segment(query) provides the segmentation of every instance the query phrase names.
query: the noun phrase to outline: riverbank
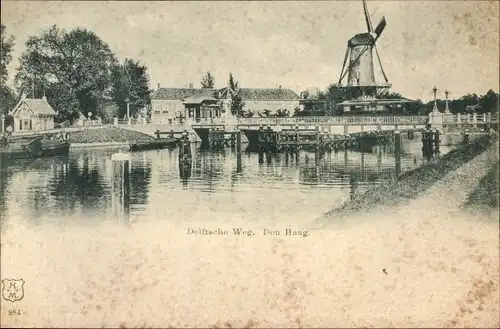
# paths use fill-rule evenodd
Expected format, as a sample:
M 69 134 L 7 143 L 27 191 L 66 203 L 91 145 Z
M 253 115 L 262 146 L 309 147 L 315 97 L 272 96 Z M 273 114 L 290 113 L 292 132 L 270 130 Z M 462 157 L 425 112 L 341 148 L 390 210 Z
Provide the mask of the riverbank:
M 482 136 L 472 140 L 468 145 L 462 145 L 451 151 L 433 162 L 424 165 L 416 169 L 403 174 L 393 181 L 385 182 L 368 190 L 363 194 L 326 213 L 324 217 L 336 217 L 349 215 L 356 212 L 374 211 L 375 207 L 394 206 L 407 202 L 426 190 L 449 173 L 459 168 L 492 146 L 498 137 L 494 136 Z M 498 196 L 498 189 L 496 193 Z

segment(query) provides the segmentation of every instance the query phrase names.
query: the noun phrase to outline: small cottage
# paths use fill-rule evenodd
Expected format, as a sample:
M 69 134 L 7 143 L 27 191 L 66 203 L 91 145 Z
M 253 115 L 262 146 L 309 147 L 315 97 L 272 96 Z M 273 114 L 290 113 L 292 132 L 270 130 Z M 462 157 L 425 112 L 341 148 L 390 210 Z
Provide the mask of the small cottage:
M 209 96 L 203 95 L 196 95 L 187 98 L 183 101 L 185 108 L 185 117 L 198 121 L 201 119 L 215 118 L 219 118 L 221 115 L 221 108 L 219 100 Z
M 56 113 L 47 101 L 45 96 L 40 99 L 30 99 L 23 96 L 19 102 L 11 112 L 14 121 L 13 132 L 22 131 L 34 131 L 54 129 L 54 120 Z

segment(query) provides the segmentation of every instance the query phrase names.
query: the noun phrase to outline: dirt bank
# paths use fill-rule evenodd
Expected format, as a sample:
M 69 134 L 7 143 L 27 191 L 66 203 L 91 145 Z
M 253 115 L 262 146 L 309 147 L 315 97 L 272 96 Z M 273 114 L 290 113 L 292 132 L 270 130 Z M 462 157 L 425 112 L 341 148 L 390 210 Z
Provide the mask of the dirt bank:
M 71 143 L 83 144 L 90 143 L 116 143 L 120 142 L 125 143 L 141 141 L 145 141 L 154 140 L 154 137 L 143 133 L 125 129 L 114 127 L 107 127 L 99 129 L 91 129 L 77 132 L 73 132 L 69 133 Z

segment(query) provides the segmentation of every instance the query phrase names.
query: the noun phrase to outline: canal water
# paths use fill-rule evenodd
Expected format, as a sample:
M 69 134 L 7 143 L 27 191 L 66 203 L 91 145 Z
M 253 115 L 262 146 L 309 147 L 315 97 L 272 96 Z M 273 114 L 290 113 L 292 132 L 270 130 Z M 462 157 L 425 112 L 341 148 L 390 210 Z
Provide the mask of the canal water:
M 157 150 L 131 153 L 131 176 L 130 223 L 157 221 L 168 221 L 173 224 L 195 222 L 217 225 L 230 220 L 237 223 L 241 221 L 264 226 L 286 217 L 297 225 L 306 226 L 323 213 L 385 180 L 395 179 L 396 175 L 415 168 L 428 160 L 422 157 L 420 139 L 409 140 L 403 139 L 400 165 L 397 165 L 393 147 L 387 146 L 376 147 L 371 153 L 362 153 L 348 150 L 334 151 L 317 156 L 313 153 L 302 151 L 297 155 L 275 154 L 268 156 L 244 152 L 245 144 L 240 158 L 230 146 L 218 152 L 212 152 L 193 147 L 193 162 L 191 170 L 180 170 L 178 164 L 178 149 Z M 0 181 L 0 210 L 2 221 L 2 230 L 22 222 L 30 227 L 47 225 L 86 226 L 113 221 L 111 210 L 111 155 L 118 149 L 75 149 L 67 156 L 6 163 L 2 161 Z M 441 147 L 441 154 L 447 153 L 447 149 Z

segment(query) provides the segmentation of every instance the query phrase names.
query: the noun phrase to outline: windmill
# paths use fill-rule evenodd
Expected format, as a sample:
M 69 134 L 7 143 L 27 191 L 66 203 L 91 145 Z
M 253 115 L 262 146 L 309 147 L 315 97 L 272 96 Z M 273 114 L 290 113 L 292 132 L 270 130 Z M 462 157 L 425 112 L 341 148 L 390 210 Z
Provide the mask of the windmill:
M 387 77 L 383 69 L 379 54 L 376 45 L 377 41 L 386 27 L 386 20 L 383 16 L 374 30 L 365 0 L 363 0 L 363 6 L 365 19 L 367 27 L 367 32 L 357 34 L 348 41 L 344 59 L 343 65 L 338 84 L 342 86 L 342 81 L 347 75 L 347 82 L 346 87 L 358 89 L 362 95 L 373 96 L 382 89 L 386 89 L 390 87 Z M 385 84 L 377 84 L 375 80 L 373 50 L 375 50 L 379 65 L 385 80 Z
M 376 44 L 387 24 L 384 15 L 374 29 L 372 23 L 367 7 L 366 0 L 363 0 L 363 7 L 367 30 L 366 32 L 356 34 L 348 41 L 341 73 L 338 82 L 338 87 L 345 89 L 351 100 L 338 104 L 344 108 L 344 112 L 350 111 L 352 106 L 363 111 L 384 111 L 388 105 L 395 105 L 400 106 L 411 101 L 404 99 L 381 100 L 376 97 L 391 87 L 384 70 Z M 384 79 L 384 83 L 378 83 L 375 78 L 374 67 L 374 51 Z M 341 83 L 347 75 L 347 80 L 346 84 Z

